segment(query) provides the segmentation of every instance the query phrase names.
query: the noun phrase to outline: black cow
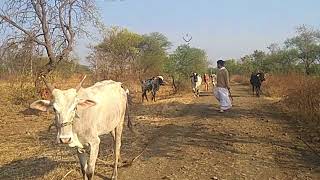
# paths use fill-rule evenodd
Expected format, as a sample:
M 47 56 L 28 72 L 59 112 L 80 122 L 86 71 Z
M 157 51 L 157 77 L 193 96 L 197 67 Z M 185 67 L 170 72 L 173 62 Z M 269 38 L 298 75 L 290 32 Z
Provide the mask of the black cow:
M 252 73 L 250 78 L 250 82 L 252 86 L 252 87 L 253 96 L 255 92 L 256 94 L 257 95 L 255 96 L 260 97 L 261 89 L 261 85 L 264 80 L 265 82 L 264 73 L 260 72 L 256 72 L 258 73 Z
M 162 76 L 158 76 L 144 81 L 141 81 L 142 95 L 142 102 L 143 102 L 145 97 L 148 102 L 147 93 L 147 92 L 151 91 L 152 97 L 152 99 L 155 103 L 156 99 L 156 92 L 159 90 L 160 86 L 165 84 L 164 79 Z

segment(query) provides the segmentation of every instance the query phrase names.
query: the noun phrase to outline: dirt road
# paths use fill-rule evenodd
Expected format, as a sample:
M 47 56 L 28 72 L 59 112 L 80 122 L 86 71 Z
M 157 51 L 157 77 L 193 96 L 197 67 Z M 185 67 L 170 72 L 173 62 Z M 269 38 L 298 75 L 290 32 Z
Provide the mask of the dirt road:
M 240 85 L 232 86 L 234 98 L 234 106 L 232 110 L 222 114 L 217 111 L 218 105 L 210 92 L 207 96 L 204 92 L 200 98 L 194 98 L 189 95 L 162 98 L 155 103 L 149 103 L 134 106 L 131 110 L 135 125 L 136 134 L 126 131 L 123 136 L 122 161 L 128 160 L 134 157 L 144 150 L 143 154 L 130 166 L 119 168 L 119 180 L 175 179 L 179 180 L 190 179 L 208 180 L 215 179 L 320 179 L 320 159 L 301 141 L 296 138 L 299 134 L 298 130 L 292 121 L 278 109 L 275 100 L 264 98 L 257 98 L 250 95 L 248 87 Z M 1 145 L 0 160 L 0 179 L 61 179 L 66 173 L 70 172 L 66 179 L 81 179 L 79 167 L 75 154 L 75 150 L 62 146 L 58 146 L 54 143 L 55 131 L 47 132 L 47 128 L 50 123 L 50 115 L 44 114 L 36 116 L 31 112 L 26 111 L 21 108 L 19 113 L 15 111 L 20 108 L 8 110 L 1 106 L 2 115 L 0 129 Z M 112 160 L 110 153 L 111 137 L 103 137 L 96 172 L 96 179 L 108 179 L 111 175 L 112 169 L 110 165 Z

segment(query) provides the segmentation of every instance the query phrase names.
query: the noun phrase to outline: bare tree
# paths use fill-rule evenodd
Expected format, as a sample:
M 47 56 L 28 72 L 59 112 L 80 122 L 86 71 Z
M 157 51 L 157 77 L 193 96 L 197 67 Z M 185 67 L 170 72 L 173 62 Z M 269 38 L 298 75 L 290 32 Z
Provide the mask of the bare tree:
M 48 63 L 38 72 L 38 76 L 46 75 L 52 71 L 61 60 L 67 59 L 74 46 L 76 37 L 79 35 L 88 35 L 86 29 L 88 23 L 93 23 L 100 26 L 99 16 L 96 9 L 94 0 L 6 0 L 0 9 L 0 31 L 5 37 L 3 40 L 21 43 L 27 39 L 33 41 L 38 48 L 43 49 L 48 59 Z

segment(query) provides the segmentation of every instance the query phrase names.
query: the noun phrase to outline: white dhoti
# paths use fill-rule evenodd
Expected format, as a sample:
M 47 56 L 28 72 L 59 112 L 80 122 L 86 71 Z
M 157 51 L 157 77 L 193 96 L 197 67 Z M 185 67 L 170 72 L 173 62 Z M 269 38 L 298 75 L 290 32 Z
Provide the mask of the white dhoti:
M 231 108 L 232 106 L 231 101 L 229 95 L 229 90 L 225 88 L 217 87 L 214 90 L 214 94 L 218 101 L 219 101 L 221 111 L 222 110 L 227 110 Z

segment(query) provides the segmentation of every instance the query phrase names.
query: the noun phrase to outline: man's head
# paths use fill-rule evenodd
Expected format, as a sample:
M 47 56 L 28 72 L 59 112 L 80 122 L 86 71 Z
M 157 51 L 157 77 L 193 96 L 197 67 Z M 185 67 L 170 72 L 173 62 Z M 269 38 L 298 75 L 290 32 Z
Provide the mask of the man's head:
M 221 60 L 218 60 L 217 62 L 217 66 L 220 70 L 223 66 L 224 68 L 225 61 Z

